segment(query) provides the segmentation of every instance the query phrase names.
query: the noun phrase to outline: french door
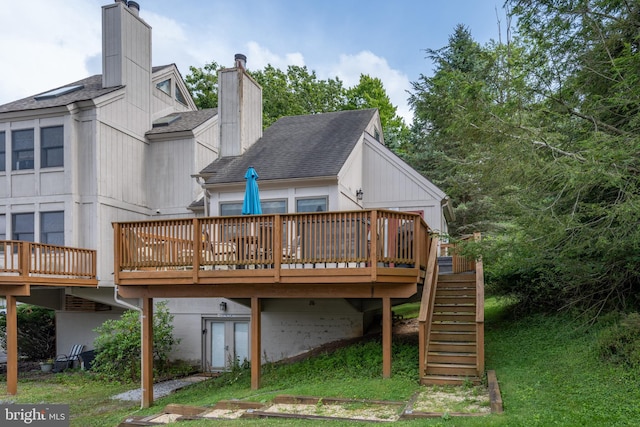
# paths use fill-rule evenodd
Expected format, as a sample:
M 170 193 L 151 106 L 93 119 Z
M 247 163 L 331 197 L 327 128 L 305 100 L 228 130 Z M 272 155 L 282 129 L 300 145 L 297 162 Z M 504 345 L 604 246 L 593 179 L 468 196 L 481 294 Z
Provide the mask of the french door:
M 250 347 L 249 320 L 245 318 L 241 319 L 237 318 L 231 319 L 210 318 L 212 319 L 204 319 L 204 344 L 205 352 L 204 368 L 208 371 L 226 371 L 231 369 L 235 365 L 242 366 L 250 360 Z

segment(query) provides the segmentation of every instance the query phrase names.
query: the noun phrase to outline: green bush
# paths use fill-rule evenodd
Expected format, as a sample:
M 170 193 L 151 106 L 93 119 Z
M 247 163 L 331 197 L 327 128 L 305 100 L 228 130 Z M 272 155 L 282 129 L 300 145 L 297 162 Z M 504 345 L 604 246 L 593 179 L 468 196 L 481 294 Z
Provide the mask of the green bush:
M 18 334 L 18 352 L 20 356 L 30 360 L 40 360 L 52 358 L 56 357 L 56 341 L 55 318 L 55 311 L 50 309 L 26 304 L 19 304 L 17 308 Z M 3 348 L 6 348 L 6 316 L 0 316 L 0 341 Z
M 137 311 L 129 310 L 124 313 L 119 320 L 108 320 L 94 330 L 99 334 L 94 341 L 96 353 L 92 369 L 110 379 L 125 379 L 136 380 L 140 378 L 141 343 L 141 332 L 140 315 Z M 166 302 L 157 303 L 154 314 L 153 337 L 153 344 L 154 370 L 157 375 L 161 375 L 169 368 L 168 357 L 172 347 L 180 342 L 173 337 L 173 316 L 169 313 Z
M 603 330 L 598 339 L 598 347 L 600 356 L 603 360 L 617 364 L 627 366 L 633 369 L 640 369 L 640 313 L 631 313 L 624 316 L 619 322 L 612 325 Z

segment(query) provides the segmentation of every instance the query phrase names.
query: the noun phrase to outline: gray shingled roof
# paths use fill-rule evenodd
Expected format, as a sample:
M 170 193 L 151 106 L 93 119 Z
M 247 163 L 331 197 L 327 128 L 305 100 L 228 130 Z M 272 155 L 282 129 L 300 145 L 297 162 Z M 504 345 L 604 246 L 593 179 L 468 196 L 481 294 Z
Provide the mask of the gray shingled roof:
M 78 85 L 83 85 L 83 88 L 54 98 L 39 100 L 34 99 L 39 94 L 8 103 L 0 106 L 0 113 L 27 110 L 31 110 L 63 106 L 81 101 L 90 100 L 119 89 L 124 86 L 119 86 L 107 88 L 102 88 L 102 75 L 98 74 L 75 82 L 60 86 L 60 88 L 68 87 Z
M 41 100 L 35 99 L 39 94 L 11 102 L 6 104 L 0 105 L 0 113 L 27 110 L 56 107 L 68 105 L 76 102 L 94 99 L 98 97 L 122 88 L 124 86 L 118 86 L 106 88 L 102 88 L 102 74 L 97 74 L 84 79 L 42 92 L 45 93 L 57 89 L 79 85 L 83 85 L 83 88 L 70 93 L 53 98 Z M 152 67 L 153 73 L 172 66 L 173 64 Z
M 265 130 L 262 137 L 241 156 L 219 158 L 200 172 L 204 175 L 208 175 L 207 184 L 214 184 L 244 182 L 244 176 L 248 167 L 253 166 L 258 173 L 261 180 L 268 180 L 336 176 L 375 114 L 376 109 L 353 110 L 319 114 L 283 117 Z
M 162 134 L 167 133 L 188 131 L 194 129 L 217 114 L 217 108 L 213 108 L 211 109 L 207 109 L 195 111 L 178 112 L 179 118 L 171 123 L 167 126 L 163 126 L 155 127 L 146 133 L 146 135 Z

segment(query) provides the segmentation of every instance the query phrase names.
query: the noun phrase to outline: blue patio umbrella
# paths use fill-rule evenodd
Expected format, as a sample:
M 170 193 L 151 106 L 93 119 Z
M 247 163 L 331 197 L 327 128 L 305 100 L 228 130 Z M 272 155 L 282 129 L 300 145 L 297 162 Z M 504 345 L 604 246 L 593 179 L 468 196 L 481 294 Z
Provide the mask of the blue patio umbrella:
M 242 215 L 251 215 L 262 214 L 262 208 L 261 210 L 259 191 L 257 181 L 259 177 L 256 171 L 253 167 L 249 167 L 245 175 L 246 183 L 246 187 L 242 209 Z

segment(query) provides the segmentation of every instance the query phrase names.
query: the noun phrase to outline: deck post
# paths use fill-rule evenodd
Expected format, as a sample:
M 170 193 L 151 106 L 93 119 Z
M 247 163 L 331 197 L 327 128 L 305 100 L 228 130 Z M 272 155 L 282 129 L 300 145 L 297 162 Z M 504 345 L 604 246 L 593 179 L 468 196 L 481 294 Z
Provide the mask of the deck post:
M 251 389 L 256 390 L 260 388 L 261 364 L 261 300 L 257 297 L 252 297 L 251 300 Z
M 17 322 L 17 316 L 16 297 L 12 295 L 6 295 L 6 304 L 7 308 L 6 319 L 6 329 L 7 373 L 7 393 L 10 395 L 17 395 L 18 368 L 18 348 L 17 337 L 18 333 Z
M 391 297 L 385 297 L 381 299 L 383 304 L 382 311 L 382 335 L 383 357 L 383 378 L 391 378 L 392 354 L 392 320 Z
M 141 343 L 142 347 L 141 352 L 141 381 L 142 395 L 141 408 L 149 408 L 153 403 L 153 298 L 142 298 L 143 305 L 141 315 Z

